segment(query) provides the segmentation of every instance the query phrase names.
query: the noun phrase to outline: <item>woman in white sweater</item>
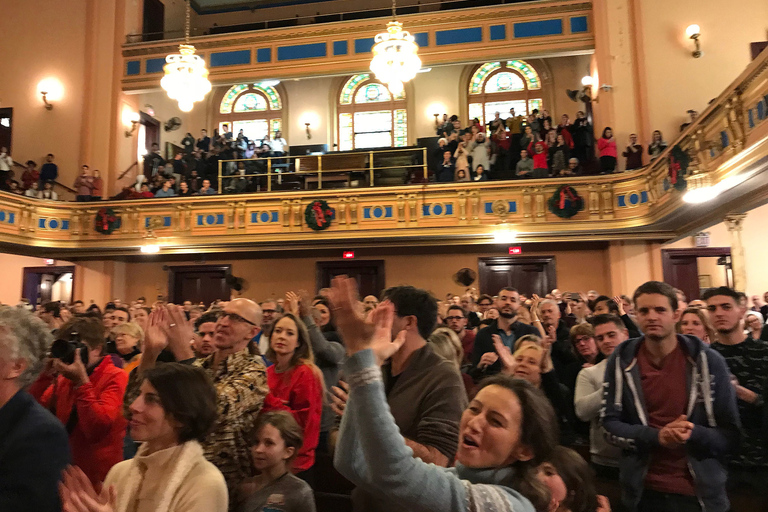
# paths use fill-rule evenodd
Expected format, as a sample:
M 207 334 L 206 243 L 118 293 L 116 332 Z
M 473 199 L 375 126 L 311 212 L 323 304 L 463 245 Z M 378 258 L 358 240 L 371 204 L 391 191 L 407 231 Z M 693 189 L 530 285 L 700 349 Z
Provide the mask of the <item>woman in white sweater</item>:
M 63 509 L 70 512 L 226 512 L 228 508 L 227 488 L 221 472 L 204 458 L 199 440 L 203 439 L 213 425 L 217 412 L 216 392 L 206 374 L 199 368 L 176 363 L 167 363 L 146 371 L 141 387 L 141 395 L 130 405 L 132 438 L 142 443 L 135 458 L 118 463 L 108 473 L 101 493 L 97 493 L 79 468 L 71 468 L 65 473 L 61 490 Z

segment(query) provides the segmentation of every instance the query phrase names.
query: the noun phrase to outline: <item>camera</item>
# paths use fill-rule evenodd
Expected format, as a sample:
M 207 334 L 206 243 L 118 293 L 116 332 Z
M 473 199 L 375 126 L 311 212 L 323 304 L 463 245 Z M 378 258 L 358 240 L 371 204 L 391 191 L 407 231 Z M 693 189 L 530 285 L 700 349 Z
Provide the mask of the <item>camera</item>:
M 73 340 L 57 339 L 52 343 L 50 350 L 51 357 L 60 360 L 66 364 L 73 364 L 75 359 L 76 349 L 80 348 L 80 357 L 84 365 L 88 365 L 88 348 L 79 338 L 76 334 L 73 334 Z

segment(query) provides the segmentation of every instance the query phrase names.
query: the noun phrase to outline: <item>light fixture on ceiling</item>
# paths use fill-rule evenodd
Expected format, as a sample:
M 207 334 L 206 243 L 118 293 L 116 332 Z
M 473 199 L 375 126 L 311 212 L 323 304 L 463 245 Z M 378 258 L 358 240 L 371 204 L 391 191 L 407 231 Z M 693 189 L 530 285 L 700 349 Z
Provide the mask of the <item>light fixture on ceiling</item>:
M 166 63 L 164 67 L 165 74 L 161 81 L 161 85 L 171 99 L 177 100 L 180 111 L 187 112 L 192 110 L 194 103 L 202 100 L 211 89 L 211 84 L 207 77 L 209 73 L 202 58 L 195 54 L 195 47 L 189 43 L 190 21 L 190 0 L 186 0 L 185 43 L 179 46 L 179 54 L 171 54 L 166 57 Z
M 372 49 L 373 57 L 369 67 L 379 81 L 385 84 L 393 95 L 401 94 L 404 88 L 403 84 L 414 78 L 421 68 L 421 61 L 418 55 L 418 46 L 415 42 L 415 38 L 409 32 L 402 29 L 403 24 L 396 20 L 396 0 L 393 0 L 392 5 L 393 20 L 387 24 L 387 31 L 376 35 L 374 45 Z
M 701 45 L 699 40 L 701 31 L 699 25 L 695 24 L 690 24 L 686 29 L 685 33 L 688 38 L 694 41 L 695 48 L 691 55 L 695 58 L 699 58 L 704 54 L 701 50 Z
M 145 245 L 140 246 L 140 252 L 144 254 L 154 254 L 159 253 L 160 249 L 160 246 L 156 244 L 149 244 Z
M 494 242 L 497 243 L 502 243 L 504 244 L 513 243 L 517 240 L 518 232 L 510 228 L 506 224 L 502 224 L 493 234 Z

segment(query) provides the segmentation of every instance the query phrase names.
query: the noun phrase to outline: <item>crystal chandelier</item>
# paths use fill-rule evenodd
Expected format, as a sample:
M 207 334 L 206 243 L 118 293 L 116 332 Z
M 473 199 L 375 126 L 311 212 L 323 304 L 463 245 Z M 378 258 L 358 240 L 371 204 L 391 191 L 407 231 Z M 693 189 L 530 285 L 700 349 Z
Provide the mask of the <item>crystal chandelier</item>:
M 171 54 L 166 57 L 165 74 L 161 81 L 161 85 L 171 99 L 178 101 L 179 109 L 184 112 L 191 111 L 195 102 L 201 101 L 211 89 L 211 84 L 207 77 L 209 73 L 205 66 L 204 60 L 199 56 L 195 55 L 195 47 L 189 43 L 190 21 L 190 2 L 186 1 L 185 43 L 179 46 L 179 54 Z
M 403 31 L 402 24 L 396 20 L 396 7 L 395 0 L 393 0 L 392 5 L 393 20 L 387 24 L 387 31 L 376 35 L 375 44 L 372 49 L 373 58 L 369 67 L 379 81 L 386 84 L 392 95 L 397 95 L 403 92 L 403 83 L 412 80 L 421 67 L 421 61 L 417 54 L 418 48 L 413 36 L 407 31 Z

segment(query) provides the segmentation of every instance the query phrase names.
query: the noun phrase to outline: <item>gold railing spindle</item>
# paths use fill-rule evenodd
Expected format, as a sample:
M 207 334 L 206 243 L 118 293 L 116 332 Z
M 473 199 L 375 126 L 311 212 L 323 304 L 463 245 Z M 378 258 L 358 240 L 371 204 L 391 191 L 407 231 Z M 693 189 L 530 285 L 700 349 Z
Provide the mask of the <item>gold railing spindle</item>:
M 269 158 L 267 164 L 268 188 L 267 186 L 268 192 L 271 192 L 272 188 L 271 183 L 272 183 L 271 178 L 272 175 L 271 158 Z
M 369 169 L 370 177 L 369 175 L 370 186 L 374 186 L 374 152 L 370 150 L 369 155 Z
M 322 189 L 322 155 L 318 155 L 318 189 Z

